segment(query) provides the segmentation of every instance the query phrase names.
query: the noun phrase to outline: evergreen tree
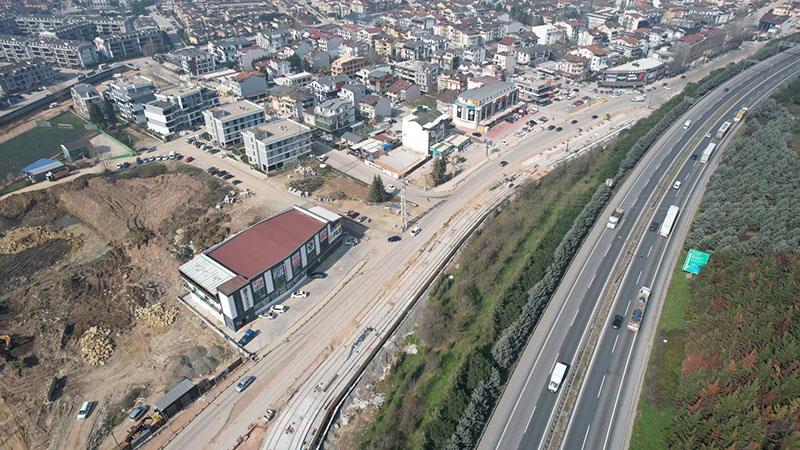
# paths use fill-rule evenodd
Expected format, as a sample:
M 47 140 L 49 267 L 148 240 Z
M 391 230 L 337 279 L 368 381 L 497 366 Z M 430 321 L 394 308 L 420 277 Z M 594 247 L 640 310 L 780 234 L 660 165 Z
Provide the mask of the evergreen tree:
M 390 198 L 390 194 L 386 192 L 385 188 L 381 179 L 378 175 L 375 175 L 372 182 L 368 198 L 371 203 L 381 203 L 386 201 Z
M 431 174 L 435 185 L 443 184 L 447 179 L 447 163 L 445 157 L 438 157 L 434 159 L 433 168 Z
M 99 106 L 95 103 L 90 103 L 88 113 L 89 111 L 89 121 L 96 125 L 100 125 L 104 123 L 105 119 L 104 114 Z
M 300 72 L 302 69 L 302 62 L 299 56 L 296 53 L 291 55 L 288 59 L 289 63 L 290 61 L 291 68 L 293 72 Z

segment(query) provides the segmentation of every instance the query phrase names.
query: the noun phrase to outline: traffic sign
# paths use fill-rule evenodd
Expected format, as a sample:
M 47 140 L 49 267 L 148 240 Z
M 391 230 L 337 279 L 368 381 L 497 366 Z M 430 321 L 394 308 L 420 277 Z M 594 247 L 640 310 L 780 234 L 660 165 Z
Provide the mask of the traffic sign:
M 706 264 L 709 258 L 709 254 L 693 249 L 689 249 L 686 259 L 683 265 L 682 270 L 693 274 L 698 274 L 703 266 Z

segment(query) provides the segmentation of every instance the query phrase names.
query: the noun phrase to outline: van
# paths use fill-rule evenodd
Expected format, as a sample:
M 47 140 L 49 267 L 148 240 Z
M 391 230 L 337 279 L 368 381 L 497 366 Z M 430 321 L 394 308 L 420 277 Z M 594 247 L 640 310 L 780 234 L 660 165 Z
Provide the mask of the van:
M 87 401 L 84 401 L 79 411 L 77 416 L 78 420 L 85 420 L 88 416 L 90 412 L 91 408 L 91 402 Z
M 168 158 L 171 159 L 169 160 L 175 159 L 176 155 L 175 151 L 171 151 L 169 154 Z
M 568 366 L 565 363 L 557 362 L 552 372 L 550 381 L 548 385 L 548 389 L 552 392 L 557 392 L 562 382 L 567 371 Z

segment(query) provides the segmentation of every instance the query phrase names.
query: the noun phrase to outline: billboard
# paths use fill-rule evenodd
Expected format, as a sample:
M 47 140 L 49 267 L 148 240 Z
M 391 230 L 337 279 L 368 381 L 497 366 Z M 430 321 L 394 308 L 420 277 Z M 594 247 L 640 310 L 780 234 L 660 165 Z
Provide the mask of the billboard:
M 697 274 L 701 271 L 702 267 L 706 264 L 709 258 L 709 254 L 693 249 L 689 249 L 686 259 L 683 265 L 682 270 L 693 274 Z

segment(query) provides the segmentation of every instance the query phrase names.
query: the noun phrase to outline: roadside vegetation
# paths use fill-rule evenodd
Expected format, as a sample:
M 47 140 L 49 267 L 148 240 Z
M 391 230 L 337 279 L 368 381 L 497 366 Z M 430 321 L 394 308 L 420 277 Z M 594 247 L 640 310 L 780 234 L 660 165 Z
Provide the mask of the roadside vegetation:
M 631 442 L 631 449 L 678 448 L 800 448 L 800 374 L 797 356 L 800 352 L 800 311 L 797 307 L 798 277 L 800 270 L 800 204 L 800 157 L 796 143 L 800 141 L 800 76 L 752 110 L 740 135 L 726 148 L 717 170 L 712 176 L 685 245 L 711 254 L 709 262 L 693 280 L 676 267 L 659 325 Z

